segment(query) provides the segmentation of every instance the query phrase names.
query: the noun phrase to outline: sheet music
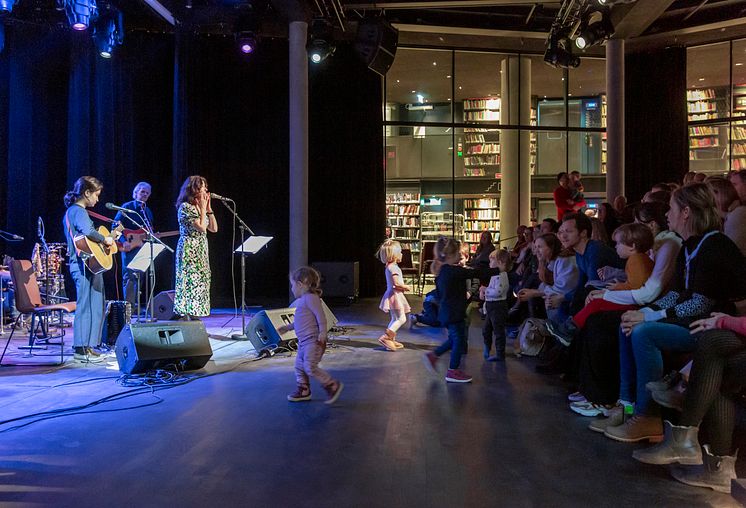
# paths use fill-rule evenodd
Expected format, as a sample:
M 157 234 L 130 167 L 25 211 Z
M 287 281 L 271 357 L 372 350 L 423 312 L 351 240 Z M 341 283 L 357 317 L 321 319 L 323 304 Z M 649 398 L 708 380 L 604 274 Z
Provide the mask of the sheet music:
M 150 265 L 151 257 L 151 248 L 152 250 L 152 259 L 154 260 L 166 249 L 162 244 L 153 242 L 145 242 L 131 262 L 127 266 L 128 269 L 142 272 L 146 272 Z
M 244 243 L 234 250 L 234 252 L 239 254 L 243 253 L 248 254 L 254 254 L 264 247 L 267 243 L 273 239 L 273 237 L 261 236 L 252 236 L 246 239 Z

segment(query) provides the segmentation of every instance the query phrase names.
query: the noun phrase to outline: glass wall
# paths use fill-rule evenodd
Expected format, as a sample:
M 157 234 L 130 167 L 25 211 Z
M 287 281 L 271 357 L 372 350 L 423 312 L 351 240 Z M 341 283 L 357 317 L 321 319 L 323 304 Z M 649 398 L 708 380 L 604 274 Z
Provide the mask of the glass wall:
M 740 40 L 687 48 L 687 110 L 689 125 L 689 170 L 711 174 L 720 174 L 746 168 L 746 124 L 740 117 L 746 116 L 746 41 Z
M 547 66 L 540 55 L 422 49 L 399 47 L 394 63 L 385 78 L 385 105 L 387 208 L 391 237 L 408 240 L 415 256 L 440 234 L 454 235 L 470 244 L 473 251 L 483 231 L 489 231 L 507 246 L 514 232 L 500 232 L 500 202 L 503 179 L 507 171 L 518 172 L 530 181 L 530 194 L 525 193 L 525 180 L 521 179 L 518 187 L 530 202 L 531 220 L 537 220 L 556 215 L 552 199 L 557 172 L 576 170 L 582 172 L 588 199 L 602 200 L 605 187 L 605 64 L 603 59 L 583 59 L 580 67 L 570 71 Z

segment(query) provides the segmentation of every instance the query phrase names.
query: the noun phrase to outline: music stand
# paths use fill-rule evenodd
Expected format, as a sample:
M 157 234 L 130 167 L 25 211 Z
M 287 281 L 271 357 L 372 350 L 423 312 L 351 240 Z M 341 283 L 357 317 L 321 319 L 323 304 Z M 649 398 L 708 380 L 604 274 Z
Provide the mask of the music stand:
M 230 337 L 236 340 L 248 340 L 245 331 L 246 327 L 245 318 L 245 310 L 246 306 L 245 297 L 245 254 L 255 254 L 271 241 L 274 237 L 260 236 L 251 236 L 232 252 L 241 255 L 241 308 L 242 326 L 240 334 L 234 334 Z
M 156 243 L 149 241 L 144 243 L 133 259 L 126 267 L 127 269 L 140 272 L 144 274 L 147 270 L 152 269 L 152 265 L 154 261 L 167 247 L 161 243 Z M 138 276 L 138 310 L 138 323 L 140 319 L 140 276 Z M 153 298 L 149 298 L 148 305 L 150 308 L 150 318 L 154 320 Z M 145 321 L 148 322 L 148 307 L 146 307 Z

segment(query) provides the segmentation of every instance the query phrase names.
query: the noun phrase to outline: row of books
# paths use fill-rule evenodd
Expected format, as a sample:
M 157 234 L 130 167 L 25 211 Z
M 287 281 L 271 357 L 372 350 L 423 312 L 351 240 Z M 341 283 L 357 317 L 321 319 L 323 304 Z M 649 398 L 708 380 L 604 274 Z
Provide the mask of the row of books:
M 420 205 L 411 204 L 409 205 L 386 205 L 386 211 L 387 215 L 419 215 L 420 211 Z

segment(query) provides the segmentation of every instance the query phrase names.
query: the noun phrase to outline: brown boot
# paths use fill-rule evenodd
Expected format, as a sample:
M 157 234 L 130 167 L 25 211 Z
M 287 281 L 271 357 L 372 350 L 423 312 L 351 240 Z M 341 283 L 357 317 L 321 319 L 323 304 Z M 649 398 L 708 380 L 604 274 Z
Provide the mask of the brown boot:
M 642 415 L 635 415 L 621 425 L 609 427 L 605 430 L 604 435 L 614 440 L 625 442 L 637 442 L 646 440 L 657 443 L 663 440 L 663 427 L 661 418 Z
M 624 419 L 623 406 L 619 405 L 615 405 L 609 412 L 607 417 L 600 417 L 592 420 L 588 427 L 591 431 L 603 433 L 610 427 L 618 426 L 624 423 Z
M 395 332 L 391 331 L 390 329 L 386 329 L 384 334 L 379 337 L 378 342 L 384 346 L 387 350 L 392 351 L 396 351 L 397 349 L 394 339 L 396 335 Z
M 328 400 L 324 403 L 330 405 L 337 401 L 344 387 L 343 383 L 334 379 L 333 381 L 324 387 L 328 395 Z
M 400 349 L 404 348 L 404 345 L 396 340 L 397 333 L 395 332 L 390 332 L 394 335 L 391 338 L 397 350 Z M 387 330 L 387 332 L 389 331 L 391 330 Z
M 287 400 L 292 402 L 296 402 L 307 401 L 311 399 L 311 394 L 309 385 L 305 384 L 298 384 L 296 390 L 292 393 L 287 396 Z

